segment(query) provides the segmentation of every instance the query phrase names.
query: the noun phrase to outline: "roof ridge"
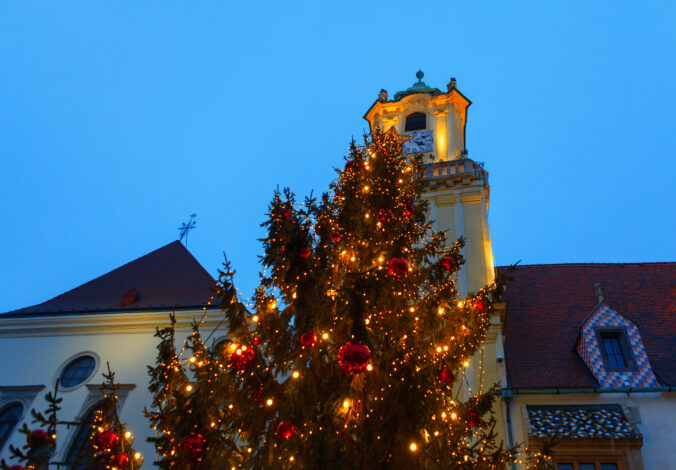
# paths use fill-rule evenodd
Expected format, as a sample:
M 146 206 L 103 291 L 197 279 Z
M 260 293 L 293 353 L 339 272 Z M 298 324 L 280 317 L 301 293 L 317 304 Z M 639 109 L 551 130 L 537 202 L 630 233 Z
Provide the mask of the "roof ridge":
M 634 265 L 638 266 L 647 265 L 676 265 L 676 261 L 661 261 L 659 262 L 581 262 L 559 263 L 538 263 L 528 264 L 506 265 L 496 266 L 496 268 L 510 268 L 513 266 L 517 268 L 529 267 L 558 266 L 607 266 Z

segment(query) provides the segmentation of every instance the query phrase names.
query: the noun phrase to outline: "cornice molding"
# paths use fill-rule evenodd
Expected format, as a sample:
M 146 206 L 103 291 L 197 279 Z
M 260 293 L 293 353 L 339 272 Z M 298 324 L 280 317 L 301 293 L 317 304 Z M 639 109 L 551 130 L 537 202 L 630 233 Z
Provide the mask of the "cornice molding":
M 159 310 L 161 311 L 139 312 L 80 314 L 34 315 L 24 317 L 0 318 L 0 338 L 39 337 L 122 334 L 153 334 L 156 328 L 169 326 L 169 315 L 172 310 Z M 176 331 L 180 332 L 191 331 L 191 324 L 194 319 L 201 319 L 205 312 L 201 309 L 194 310 L 183 310 L 174 312 L 176 320 Z M 221 311 L 215 308 L 210 310 L 204 324 L 207 328 L 211 327 L 215 328 L 221 321 L 223 316 Z

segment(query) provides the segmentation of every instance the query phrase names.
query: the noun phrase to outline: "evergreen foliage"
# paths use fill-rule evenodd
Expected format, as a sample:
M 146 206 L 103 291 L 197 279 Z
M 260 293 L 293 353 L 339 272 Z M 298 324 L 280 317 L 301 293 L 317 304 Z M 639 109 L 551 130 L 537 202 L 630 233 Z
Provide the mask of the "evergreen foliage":
M 499 393 L 497 386 L 466 390 L 465 370 L 486 335 L 502 285 L 500 280 L 460 300 L 455 287 L 456 271 L 461 268 L 463 239 L 450 243 L 428 223 L 421 222 L 426 209 L 421 156 L 401 156 L 402 135 L 376 130 L 361 147 L 352 142 L 344 170 L 319 201 L 311 196 L 299 205 L 290 189 L 275 193 L 269 208 L 262 260 L 264 270 L 250 310 L 237 297 L 233 271 L 226 258 L 217 290 L 230 338 L 220 351 L 203 342 L 197 321 L 184 349 L 192 355 L 184 360 L 175 348 L 174 325 L 157 333 L 160 340 L 157 366 L 150 369 L 155 400 L 148 414 L 157 432 L 156 445 L 160 468 L 325 469 L 401 469 L 504 468 L 506 463 L 515 461 L 517 449 L 508 449 L 497 441 L 492 406 Z

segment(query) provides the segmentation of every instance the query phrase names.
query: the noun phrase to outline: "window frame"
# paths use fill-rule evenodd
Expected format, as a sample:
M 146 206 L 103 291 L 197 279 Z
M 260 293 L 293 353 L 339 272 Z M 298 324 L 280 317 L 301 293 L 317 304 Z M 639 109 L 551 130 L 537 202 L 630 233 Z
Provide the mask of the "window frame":
M 64 361 L 58 369 L 55 376 L 54 381 L 59 380 L 59 392 L 70 392 L 78 389 L 86 385 L 95 377 L 99 369 L 101 361 L 98 355 L 92 351 L 81 351 L 71 356 Z M 67 387 L 63 385 L 61 379 L 63 374 L 69 365 L 74 361 L 85 356 L 91 356 L 94 360 L 94 367 L 91 374 L 83 381 L 73 386 Z
M 633 372 L 638 369 L 636 360 L 625 328 L 619 327 L 599 327 L 594 330 L 601 354 L 605 370 L 609 372 Z M 619 341 L 620 349 L 626 365 L 625 367 L 611 367 L 607 352 L 603 340 L 604 336 L 614 335 L 617 334 Z
M 4 443 L 1 439 L 2 437 L 0 434 L 0 453 L 10 441 L 15 431 L 25 416 L 26 408 L 25 404 L 20 400 L 14 399 L 0 405 L 0 418 L 12 408 L 19 406 L 21 409 L 17 416 L 16 421 L 12 427 L 8 431 Z
M 580 470 L 580 464 L 586 464 L 590 463 L 594 464 L 596 470 L 602 470 L 602 464 L 612 464 L 616 465 L 617 470 L 627 470 L 627 468 L 622 457 L 603 456 L 571 457 L 559 457 L 555 455 L 556 470 L 558 470 L 560 464 L 571 464 L 574 470 Z
M 426 112 L 420 111 L 414 111 L 410 113 L 404 118 L 404 132 L 414 132 L 418 131 L 427 130 L 428 128 L 428 117 Z M 424 122 L 425 126 L 421 128 L 411 129 L 407 129 L 407 126 L 409 117 L 413 116 L 414 115 L 418 115 L 418 114 L 423 116 L 425 121 Z

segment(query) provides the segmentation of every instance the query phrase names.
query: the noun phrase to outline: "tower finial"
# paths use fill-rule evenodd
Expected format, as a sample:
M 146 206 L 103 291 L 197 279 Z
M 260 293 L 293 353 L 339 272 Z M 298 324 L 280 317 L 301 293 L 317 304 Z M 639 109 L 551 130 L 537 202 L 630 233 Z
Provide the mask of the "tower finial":
M 422 70 L 418 70 L 416 74 L 416 78 L 417 77 L 419 82 L 422 82 L 422 78 L 424 77 L 424 72 Z
M 595 292 L 597 296 L 599 304 L 600 303 L 602 303 L 604 298 L 603 295 L 602 287 L 601 287 L 600 283 L 596 282 L 594 285 Z

